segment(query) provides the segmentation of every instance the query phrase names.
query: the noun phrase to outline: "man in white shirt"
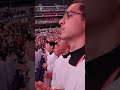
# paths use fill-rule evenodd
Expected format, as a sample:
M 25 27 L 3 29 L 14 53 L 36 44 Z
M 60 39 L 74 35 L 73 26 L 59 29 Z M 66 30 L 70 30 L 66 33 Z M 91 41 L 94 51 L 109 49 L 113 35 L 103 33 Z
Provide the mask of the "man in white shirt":
M 51 73 L 47 74 L 49 73 L 45 73 L 44 76 L 45 77 L 52 79 L 52 73 L 54 70 L 54 69 L 58 63 L 59 61 L 59 59 L 67 58 L 68 57 L 70 53 L 69 54 L 70 50 L 70 47 L 68 43 L 66 41 L 62 40 L 59 42 L 58 43 L 55 48 L 54 50 L 54 54 L 58 56 L 58 60 L 57 58 L 52 66 L 52 70 Z M 53 75 L 53 77 L 54 77 L 54 76 Z
M 58 57 L 56 54 L 55 56 L 54 49 L 56 43 L 54 42 L 47 42 L 46 45 L 46 50 L 48 51 L 47 55 L 47 59 L 46 63 L 43 64 L 43 69 L 44 67 L 46 71 L 44 72 L 47 73 L 52 72 L 53 68 L 53 65 L 55 61 Z M 44 83 L 45 83 L 49 86 L 51 86 L 51 79 L 47 78 L 44 78 Z
M 83 0 L 75 0 L 68 8 L 62 19 L 61 19 L 59 23 L 61 26 L 60 30 L 61 32 L 61 39 L 66 40 L 70 45 L 70 53 L 71 53 L 69 57 L 65 60 L 61 60 L 61 64 L 58 64 L 61 66 L 58 66 L 58 70 L 61 75 L 59 78 L 58 75 L 57 77 L 58 73 L 56 73 L 56 80 L 58 81 L 54 87 L 53 89 L 62 90 L 85 90 L 85 58 L 84 60 L 85 54 L 85 16 L 84 18 L 85 12 L 85 1 Z M 36 89 L 39 90 L 40 90 L 41 87 L 41 90 L 47 89 L 45 90 L 50 90 L 50 88 L 43 83 L 41 82 L 37 82 L 36 85 Z

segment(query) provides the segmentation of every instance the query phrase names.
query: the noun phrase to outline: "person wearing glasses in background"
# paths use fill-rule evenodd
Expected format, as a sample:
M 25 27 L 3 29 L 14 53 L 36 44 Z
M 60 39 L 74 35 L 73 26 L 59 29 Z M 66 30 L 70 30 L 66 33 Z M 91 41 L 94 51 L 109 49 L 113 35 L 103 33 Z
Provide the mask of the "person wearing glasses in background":
M 70 46 L 70 54 L 67 58 L 66 60 L 61 60 L 61 64 L 57 67 L 59 67 L 58 69 L 59 73 L 56 73 L 56 77 L 55 75 L 54 80 L 57 80 L 57 83 L 53 86 L 55 87 L 48 87 L 47 85 L 40 81 L 35 83 L 36 90 L 51 90 L 51 88 L 54 90 L 85 90 L 85 57 L 85 15 L 85 1 L 83 0 L 75 0 L 68 8 L 63 17 L 60 21 L 59 23 L 61 26 L 60 28 L 61 36 L 60 36 L 62 40 L 64 40 L 68 42 Z M 58 74 L 61 74 L 59 78 Z

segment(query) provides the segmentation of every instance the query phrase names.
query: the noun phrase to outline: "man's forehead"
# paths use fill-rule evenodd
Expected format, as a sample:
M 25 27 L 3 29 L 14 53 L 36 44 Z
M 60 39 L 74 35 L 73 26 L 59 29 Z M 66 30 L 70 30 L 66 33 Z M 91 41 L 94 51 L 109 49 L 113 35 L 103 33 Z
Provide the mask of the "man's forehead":
M 67 11 L 79 11 L 77 12 L 81 11 L 79 10 L 81 3 L 75 3 L 71 4 L 68 8 Z

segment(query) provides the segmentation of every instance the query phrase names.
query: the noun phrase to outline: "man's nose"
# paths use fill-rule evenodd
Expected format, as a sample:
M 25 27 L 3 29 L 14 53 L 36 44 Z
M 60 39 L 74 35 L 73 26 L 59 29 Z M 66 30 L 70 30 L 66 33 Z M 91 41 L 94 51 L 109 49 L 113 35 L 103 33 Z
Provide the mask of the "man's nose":
M 65 22 L 64 18 L 63 18 L 59 21 L 59 25 L 63 25 Z

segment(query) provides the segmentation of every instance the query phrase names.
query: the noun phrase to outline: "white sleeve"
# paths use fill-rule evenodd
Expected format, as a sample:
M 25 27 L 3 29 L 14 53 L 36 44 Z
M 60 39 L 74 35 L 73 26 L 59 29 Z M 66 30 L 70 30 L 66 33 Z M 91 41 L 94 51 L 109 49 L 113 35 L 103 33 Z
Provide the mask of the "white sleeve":
M 54 55 L 50 57 L 48 63 L 47 70 L 53 71 L 53 68 L 55 60 L 58 58 L 58 57 Z
M 85 90 L 85 61 L 84 59 L 78 67 L 82 69 L 80 71 L 81 73 L 79 79 L 76 86 L 75 90 Z

